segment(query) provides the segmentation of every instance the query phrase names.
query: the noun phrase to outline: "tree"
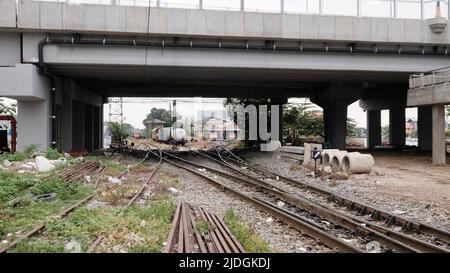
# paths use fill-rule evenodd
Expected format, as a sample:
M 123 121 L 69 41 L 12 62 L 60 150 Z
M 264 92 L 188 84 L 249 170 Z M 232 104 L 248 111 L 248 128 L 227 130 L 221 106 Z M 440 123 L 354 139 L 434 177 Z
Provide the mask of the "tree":
M 170 126 L 172 122 L 171 116 L 170 112 L 165 109 L 159 108 L 152 108 L 150 112 L 147 116 L 145 120 L 143 122 L 144 125 L 146 125 L 146 121 L 151 121 L 155 119 L 156 119 L 160 120 L 164 122 L 164 126 Z
M 110 130 L 112 138 L 112 142 L 115 143 L 120 143 L 130 135 L 133 128 L 133 126 L 129 124 L 125 123 L 121 124 L 117 122 L 108 122 L 106 127 Z
M 449 118 L 450 116 L 450 105 L 446 106 L 446 114 Z
M 296 105 L 289 104 L 284 106 L 283 111 L 283 122 L 284 127 L 291 131 L 293 140 L 298 137 L 303 136 L 314 136 L 323 135 L 324 133 L 323 115 L 314 115 L 313 110 L 311 112 L 312 104 L 308 104 Z
M 357 135 L 356 125 L 356 121 L 354 119 L 350 118 L 348 118 L 347 121 L 347 127 L 346 125 L 347 132 L 347 136 L 354 137 L 358 136 Z
M 8 105 L 4 103 L 4 99 L 0 98 L 0 115 L 8 115 L 15 116 L 16 114 L 16 104 L 14 104 Z

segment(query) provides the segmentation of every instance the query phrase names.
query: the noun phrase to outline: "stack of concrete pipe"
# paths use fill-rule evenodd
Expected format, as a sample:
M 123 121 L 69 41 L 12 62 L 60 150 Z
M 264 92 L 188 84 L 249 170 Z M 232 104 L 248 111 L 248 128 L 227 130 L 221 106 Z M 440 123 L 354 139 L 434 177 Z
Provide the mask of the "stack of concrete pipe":
M 333 172 L 339 172 L 343 171 L 349 173 L 370 173 L 372 168 L 374 164 L 374 158 L 369 154 L 363 154 L 356 152 L 349 153 L 346 151 L 342 151 L 334 149 L 330 149 L 328 150 L 324 150 L 322 154 L 322 162 L 323 166 L 330 166 Z

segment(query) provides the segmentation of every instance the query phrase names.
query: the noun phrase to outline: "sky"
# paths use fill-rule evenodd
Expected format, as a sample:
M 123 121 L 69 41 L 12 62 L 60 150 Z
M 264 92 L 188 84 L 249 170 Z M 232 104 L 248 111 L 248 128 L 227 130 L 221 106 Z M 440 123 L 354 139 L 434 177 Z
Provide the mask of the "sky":
M 138 98 L 128 99 L 126 98 L 123 104 L 123 111 L 126 123 L 129 123 L 136 128 L 145 128 L 142 122 L 153 107 L 169 110 L 170 104 L 172 104 L 173 99 L 177 99 L 177 113 L 185 117 L 194 117 L 197 111 L 201 110 L 201 108 L 194 108 L 194 99 L 190 98 Z M 358 127 L 362 127 L 366 128 L 366 113 L 359 106 L 359 101 L 358 101 L 348 106 L 348 116 L 356 121 Z M 223 98 L 203 98 L 203 110 L 216 110 L 225 109 L 223 105 Z M 412 118 L 412 119 L 417 120 L 417 108 L 406 108 L 406 119 Z M 384 126 L 389 124 L 389 111 L 385 110 L 381 114 L 382 116 L 381 125 Z M 288 102 L 297 103 L 306 103 L 310 101 L 306 98 L 291 98 Z M 104 111 L 105 122 L 108 120 L 109 112 L 109 106 L 105 104 Z M 316 105 L 316 109 L 320 110 L 322 109 Z

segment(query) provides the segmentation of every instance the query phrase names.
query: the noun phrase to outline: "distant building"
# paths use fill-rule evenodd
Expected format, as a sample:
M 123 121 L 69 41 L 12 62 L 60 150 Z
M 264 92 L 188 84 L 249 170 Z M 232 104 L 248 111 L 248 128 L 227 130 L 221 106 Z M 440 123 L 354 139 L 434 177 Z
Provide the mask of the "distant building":
M 158 128 L 162 128 L 164 125 L 166 123 L 161 120 L 157 119 L 147 119 L 143 121 L 146 127 L 146 132 L 148 132 L 148 136 L 150 136 L 152 130 Z
M 412 119 L 408 119 L 405 124 L 405 132 L 406 136 L 412 136 L 416 134 L 418 126 L 418 122 L 417 121 Z
M 214 140 L 223 139 L 232 140 L 236 139 L 238 129 L 235 123 L 228 120 L 212 117 L 204 121 L 203 126 L 201 133 L 204 139 L 209 140 Z M 201 136 L 197 133 L 197 137 Z

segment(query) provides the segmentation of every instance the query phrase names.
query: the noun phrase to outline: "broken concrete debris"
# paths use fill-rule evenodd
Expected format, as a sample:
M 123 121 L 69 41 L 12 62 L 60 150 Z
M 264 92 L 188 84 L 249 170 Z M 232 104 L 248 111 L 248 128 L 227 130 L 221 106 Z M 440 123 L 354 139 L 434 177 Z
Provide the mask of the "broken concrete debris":
M 36 170 L 39 172 L 47 172 L 53 170 L 55 167 L 48 159 L 42 156 L 38 156 L 35 158 L 36 166 Z

